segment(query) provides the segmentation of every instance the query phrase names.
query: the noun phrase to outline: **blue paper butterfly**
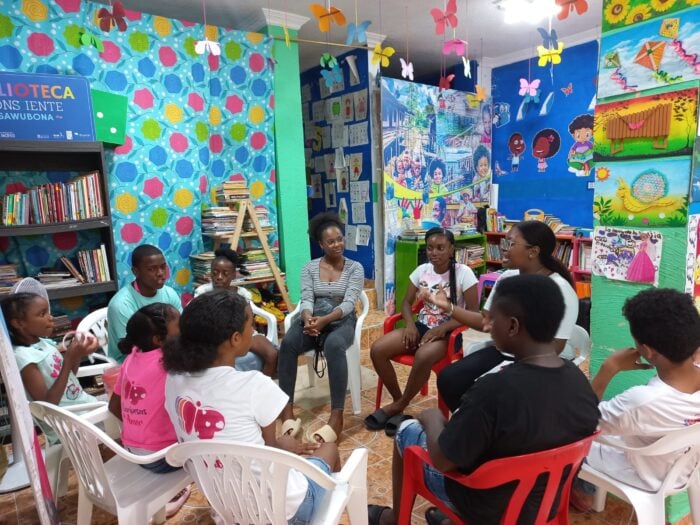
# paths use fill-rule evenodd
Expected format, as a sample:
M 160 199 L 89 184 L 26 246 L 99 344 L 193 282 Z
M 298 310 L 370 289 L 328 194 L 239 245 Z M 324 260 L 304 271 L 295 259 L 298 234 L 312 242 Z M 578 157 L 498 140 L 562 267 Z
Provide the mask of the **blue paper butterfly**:
M 342 72 L 337 64 L 331 69 L 321 69 L 321 76 L 322 76 L 326 86 L 330 89 L 334 83 L 338 83 L 342 82 L 343 78 Z
M 556 32 L 553 28 L 549 34 L 546 29 L 541 27 L 537 29 L 543 39 L 543 47 L 551 49 L 554 49 L 558 47 L 558 37 Z
M 367 43 L 367 38 L 366 31 L 371 23 L 368 19 L 356 25 L 355 23 L 349 23 L 348 26 L 346 41 L 346 45 L 351 45 L 355 40 L 359 43 Z

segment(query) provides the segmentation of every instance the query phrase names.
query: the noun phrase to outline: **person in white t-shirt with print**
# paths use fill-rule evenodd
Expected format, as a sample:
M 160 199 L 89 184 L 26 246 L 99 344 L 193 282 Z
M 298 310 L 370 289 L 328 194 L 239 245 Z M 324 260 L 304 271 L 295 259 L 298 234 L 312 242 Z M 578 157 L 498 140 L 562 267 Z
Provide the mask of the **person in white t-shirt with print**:
M 452 308 L 459 307 L 478 312 L 477 279 L 470 267 L 455 261 L 455 241 L 453 233 L 443 228 L 432 228 L 425 234 L 426 250 L 429 262 L 418 266 L 409 276 L 410 282 L 400 310 L 406 326 L 384 335 L 373 343 L 370 353 L 374 367 L 393 399 L 391 403 L 377 410 L 365 418 L 365 426 L 371 430 L 385 430 L 388 435 L 393 435 L 403 419 L 408 418 L 403 411 L 428 379 L 433 365 L 445 356 L 449 334 L 461 324 L 432 304 L 424 303 L 415 322 L 412 313 L 412 306 L 420 290 L 432 295 L 439 293 L 448 298 Z M 391 363 L 391 358 L 402 354 L 413 354 L 415 358 L 404 391 L 400 388 L 395 371 Z
M 198 296 L 186 307 L 180 319 L 180 336 L 167 341 L 163 350 L 163 366 L 168 373 L 165 390 L 165 407 L 173 424 L 179 441 L 214 440 L 239 441 L 278 448 L 299 454 L 310 455 L 306 459 L 327 473 L 339 470 L 340 464 L 337 445 L 333 443 L 304 443 L 288 435 L 276 436 L 276 420 L 288 401 L 288 396 L 268 377 L 257 371 L 239 371 L 234 368 L 235 359 L 248 353 L 253 333 L 253 314 L 247 301 L 233 290 L 221 289 Z M 309 523 L 325 492 L 321 487 L 296 470 L 290 470 L 288 479 L 286 503 L 286 514 L 289 524 L 300 525 Z

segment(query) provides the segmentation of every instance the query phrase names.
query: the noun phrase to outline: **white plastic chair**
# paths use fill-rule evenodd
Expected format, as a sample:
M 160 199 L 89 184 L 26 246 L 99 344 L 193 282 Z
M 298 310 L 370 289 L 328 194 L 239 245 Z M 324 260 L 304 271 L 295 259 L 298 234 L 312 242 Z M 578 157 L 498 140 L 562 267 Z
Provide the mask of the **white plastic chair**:
M 275 448 L 245 443 L 207 440 L 177 444 L 168 451 L 166 458 L 170 464 L 184 467 L 193 477 L 213 508 L 226 525 L 237 523 L 254 524 L 286 524 L 285 509 L 288 475 L 289 469 L 295 469 L 317 483 L 327 491 L 319 507 L 315 510 L 312 523 L 334 525 L 339 523 L 342 512 L 346 509 L 351 525 L 366 525 L 368 520 L 367 509 L 367 450 L 363 448 L 355 449 L 340 472 L 329 475 L 298 455 Z
M 564 350 L 560 356 L 564 358 L 571 359 L 576 366 L 580 366 L 589 356 L 591 349 L 591 340 L 587 331 L 582 327 L 578 325 L 574 325 L 571 335 Z
M 360 293 L 361 310 L 356 322 L 354 339 L 353 343 L 346 351 L 346 357 L 348 368 L 348 377 L 353 409 L 353 413 L 358 416 L 361 412 L 361 393 L 362 389 L 361 380 L 360 352 L 361 344 L 361 335 L 363 324 L 369 310 L 369 300 L 364 290 Z M 308 373 L 310 386 L 314 386 L 316 381 L 316 374 L 313 365 L 313 360 L 314 350 L 306 352 L 308 367 Z M 300 302 L 294 310 L 285 317 L 284 323 L 285 333 L 289 331 L 292 323 L 300 313 Z
M 264 318 L 267 323 L 267 330 L 266 337 L 273 345 L 278 346 L 279 342 L 277 324 L 277 319 L 273 314 L 259 307 L 254 302 L 249 301 L 253 314 Z M 207 291 L 211 291 L 211 283 L 207 283 L 199 286 L 195 291 L 194 295 L 196 296 Z
M 117 516 L 119 522 L 125 524 L 146 525 L 152 516 L 155 523 L 163 523 L 165 519 L 165 504 L 191 483 L 191 478 L 183 469 L 166 474 L 155 474 L 139 466 L 163 458 L 168 448 L 143 457 L 126 451 L 96 426 L 57 406 L 43 402 L 32 402 L 29 407 L 33 415 L 51 426 L 57 433 L 79 479 L 79 489 L 77 525 L 90 525 L 93 505 Z M 107 462 L 103 462 L 99 447 L 100 443 L 117 454 Z
M 98 340 L 101 347 L 106 351 L 108 339 L 107 322 L 107 307 L 103 307 L 90 313 L 82 319 L 78 325 L 76 330 L 80 332 L 88 332 L 93 334 Z M 93 352 L 88 358 L 92 364 L 79 367 L 76 377 L 87 377 L 101 375 L 105 370 L 118 364 L 116 361 L 101 352 Z
M 665 508 L 664 501 L 667 496 L 687 490 L 693 523 L 700 525 L 700 422 L 687 427 L 670 432 L 650 445 L 637 448 L 625 446 L 619 439 L 603 436 L 599 437 L 596 441 L 631 453 L 643 456 L 656 456 L 678 452 L 682 452 L 673 463 L 659 489 L 655 492 L 640 489 L 617 480 L 595 469 L 584 462 L 578 477 L 597 486 L 593 507 L 598 513 L 604 510 L 606 497 L 608 492 L 630 503 L 634 508 L 639 525 L 663 525 L 665 521 Z M 694 472 L 684 484 L 680 476 L 689 471 Z

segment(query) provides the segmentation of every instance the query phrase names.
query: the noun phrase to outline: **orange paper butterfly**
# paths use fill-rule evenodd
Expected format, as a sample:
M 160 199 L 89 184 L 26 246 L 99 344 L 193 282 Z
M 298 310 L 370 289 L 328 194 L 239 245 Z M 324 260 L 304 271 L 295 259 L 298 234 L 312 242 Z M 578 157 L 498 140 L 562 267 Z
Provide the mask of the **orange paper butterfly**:
M 588 9 L 587 0 L 556 0 L 556 4 L 562 7 L 558 15 L 558 20 L 563 20 L 567 18 L 570 13 L 575 9 L 578 15 L 584 14 Z
M 343 26 L 346 24 L 346 20 L 345 16 L 340 9 L 332 6 L 328 9 L 321 5 L 313 3 L 315 4 L 310 4 L 309 8 L 318 21 L 320 32 L 330 32 L 331 22 L 333 22 L 339 26 Z
M 96 16 L 99 20 L 99 26 L 102 31 L 108 32 L 115 26 L 122 32 L 126 31 L 127 27 L 125 19 L 126 12 L 121 2 L 117 0 L 112 6 L 111 12 L 106 8 L 100 8 Z
M 561 90 L 567 97 L 571 94 L 573 93 L 573 86 L 571 82 L 570 81 L 566 87 L 562 87 Z

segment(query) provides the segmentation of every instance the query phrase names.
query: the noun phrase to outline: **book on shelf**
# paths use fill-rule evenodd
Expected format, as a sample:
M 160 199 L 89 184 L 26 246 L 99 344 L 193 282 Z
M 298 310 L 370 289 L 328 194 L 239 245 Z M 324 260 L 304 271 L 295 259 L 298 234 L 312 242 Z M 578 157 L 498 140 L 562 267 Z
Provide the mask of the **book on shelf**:
M 17 273 L 17 264 L 5 264 L 0 266 L 0 294 L 5 294 L 10 292 L 12 288 L 20 279 Z
M 592 245 L 588 243 L 580 243 L 579 245 L 578 270 L 591 271 L 592 269 Z
M 111 280 L 108 261 L 106 255 L 106 250 L 103 244 L 100 248 L 89 250 L 81 250 L 77 252 L 78 263 L 82 272 L 85 276 L 86 282 L 91 283 L 105 282 Z
M 74 278 L 75 278 L 81 283 L 85 283 L 86 279 L 84 275 L 80 272 L 69 258 L 62 256 L 60 260 Z
M 456 262 L 472 267 L 481 266 L 484 262 L 484 258 L 485 250 L 483 246 L 475 244 L 473 245 L 468 245 L 458 248 L 455 252 L 455 258 Z

